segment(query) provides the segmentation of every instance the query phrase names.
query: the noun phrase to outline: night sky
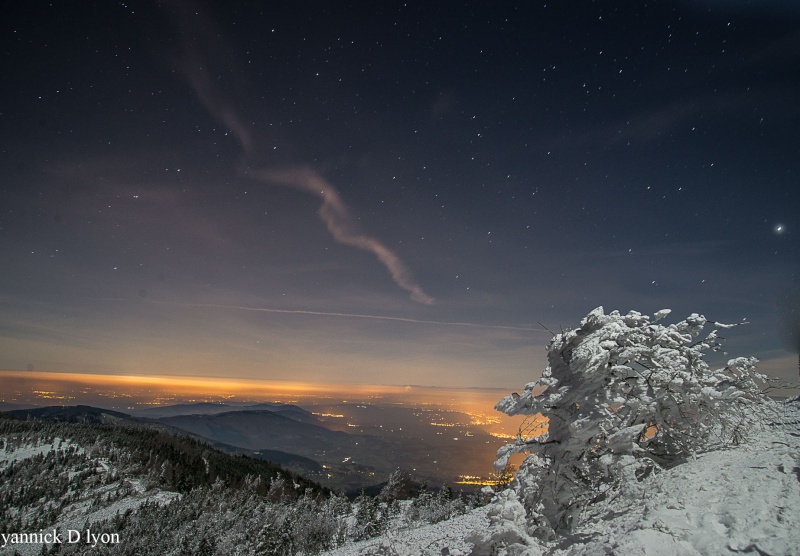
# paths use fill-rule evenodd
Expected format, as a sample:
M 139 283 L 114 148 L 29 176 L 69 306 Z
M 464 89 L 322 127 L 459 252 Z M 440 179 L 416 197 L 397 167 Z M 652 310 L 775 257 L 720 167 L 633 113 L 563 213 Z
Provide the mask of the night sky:
M 0 102 L 0 369 L 209 376 L 362 383 L 520 387 L 539 376 L 550 332 L 573 326 L 594 307 L 651 313 L 669 307 L 677 319 L 696 311 L 720 322 L 751 322 L 726 332 L 730 356 L 756 355 L 775 376 L 796 377 L 798 356 L 783 349 L 776 324 L 780 300 L 800 282 L 800 4 L 792 0 L 603 1 L 591 2 L 176 2 L 15 2 L 3 4 Z

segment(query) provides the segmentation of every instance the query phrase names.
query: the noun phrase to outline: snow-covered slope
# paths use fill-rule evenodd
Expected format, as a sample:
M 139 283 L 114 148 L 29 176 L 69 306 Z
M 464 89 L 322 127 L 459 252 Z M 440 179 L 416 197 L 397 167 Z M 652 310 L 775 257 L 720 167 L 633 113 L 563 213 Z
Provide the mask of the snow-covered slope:
M 86 453 L 85 447 L 57 437 L 47 441 L 37 439 L 29 442 L 17 441 L 11 445 L 0 438 L 0 472 L 16 473 L 37 461 L 47 461 L 46 472 L 36 476 L 36 481 L 42 485 L 54 484 L 56 477 L 66 479 L 70 485 L 69 490 L 58 498 L 35 500 L 21 508 L 3 507 L 3 517 L 13 523 L 15 517 L 28 522 L 37 514 L 52 515 L 54 519 L 48 522 L 46 527 L 33 528 L 29 531 L 15 530 L 15 526 L 0 521 L 0 527 L 8 533 L 34 532 L 38 529 L 49 531 L 56 529 L 60 531 L 79 530 L 87 523 L 98 523 L 135 510 L 147 503 L 166 504 L 180 497 L 178 493 L 155 488 L 146 488 L 142 479 L 124 476 L 120 469 L 105 458 L 78 458 Z M 10 554 L 33 555 L 42 553 L 42 544 L 8 544 L 4 542 L 0 546 L 0 555 Z M 11 479 L 0 476 L 0 490 L 6 499 L 13 499 L 12 494 L 22 496 L 13 486 L 9 489 L 2 481 Z M 59 492 L 54 486 L 52 492 Z
M 724 555 L 729 554 L 800 555 L 800 402 L 786 404 L 782 423 L 769 427 L 756 439 L 733 449 L 707 453 L 669 470 L 655 473 L 625 493 L 592 509 L 592 519 L 578 527 L 574 534 L 550 544 L 543 544 L 532 538 L 526 539 L 528 545 L 507 551 L 498 546 L 496 554 L 571 556 L 613 554 L 619 556 L 664 555 Z M 456 519 L 425 527 L 401 531 L 341 548 L 328 554 L 340 556 L 351 556 L 365 554 L 458 556 L 473 553 L 473 546 L 464 539 L 490 525 L 486 507 Z M 505 517 L 514 516 L 510 504 Z M 500 519 L 495 506 L 495 519 Z
M 793 425 L 768 432 L 750 444 L 730 450 L 701 454 L 697 459 L 658 474 L 645 483 L 642 500 L 619 500 L 609 504 L 610 518 L 584 525 L 576 533 L 592 535 L 595 539 L 555 553 L 569 555 L 601 553 L 596 550 L 609 547 L 618 555 L 684 555 L 737 554 L 742 553 L 778 555 L 800 554 L 800 430 L 795 416 Z
M 349 544 L 338 549 L 324 553 L 330 556 L 387 555 L 455 555 L 469 554 L 472 544 L 465 539 L 478 529 L 486 527 L 488 520 L 486 513 L 487 507 L 482 507 L 461 516 L 436 524 L 391 531 L 385 535 L 364 541 Z

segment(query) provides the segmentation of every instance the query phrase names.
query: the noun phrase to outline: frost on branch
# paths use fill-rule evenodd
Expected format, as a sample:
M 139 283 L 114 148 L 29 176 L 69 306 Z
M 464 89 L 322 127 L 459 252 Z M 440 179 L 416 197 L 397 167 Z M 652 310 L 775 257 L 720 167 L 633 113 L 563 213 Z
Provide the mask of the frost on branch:
M 533 437 L 518 436 L 516 442 L 499 449 L 496 466 L 503 468 L 512 452 L 530 452 L 518 471 L 512 488 L 527 511 L 527 533 L 544 539 L 572 529 L 595 502 L 641 488 L 639 481 L 657 467 L 672 467 L 695 453 L 741 442 L 753 431 L 772 402 L 761 392 L 766 377 L 755 372 L 755 358 L 733 358 L 721 369 L 712 369 L 704 359 L 705 353 L 722 347 L 716 327 L 701 337 L 708 320 L 696 313 L 673 325 L 660 324 L 670 311 L 662 309 L 651 318 L 633 311 L 623 315 L 616 311 L 606 315 L 601 306 L 585 316 L 579 328 L 556 335 L 548 346 L 548 364 L 540 380 L 527 384 L 522 394 L 506 395 L 495 408 L 509 415 L 538 415 L 547 419 L 547 430 Z

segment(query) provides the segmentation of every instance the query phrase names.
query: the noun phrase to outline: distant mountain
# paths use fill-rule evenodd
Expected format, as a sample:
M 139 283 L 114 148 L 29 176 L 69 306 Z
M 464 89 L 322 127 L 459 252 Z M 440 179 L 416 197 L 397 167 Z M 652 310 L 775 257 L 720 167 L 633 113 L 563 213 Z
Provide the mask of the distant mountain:
M 132 414 L 140 417 L 155 418 L 167 417 L 180 415 L 201 414 L 214 414 L 234 410 L 235 408 L 227 404 L 222 403 L 204 402 L 189 403 L 150 407 L 133 411 Z
M 236 409 L 247 411 L 262 411 L 266 410 L 302 423 L 316 425 L 325 427 L 325 424 L 315 415 L 310 412 L 295 405 L 290 404 L 272 403 L 261 403 L 259 404 L 249 405 Z
M 253 459 L 257 459 L 270 462 L 309 478 L 315 480 L 322 476 L 324 469 L 322 465 L 313 459 L 298 455 L 281 451 L 266 449 L 254 450 L 242 448 L 219 442 L 212 441 L 212 446 L 232 455 L 242 455 Z
M 33 417 L 55 421 L 75 423 L 85 423 L 100 424 L 111 423 L 115 421 L 130 418 L 127 414 L 111 410 L 82 405 L 75 406 L 56 406 L 38 407 L 26 409 L 17 409 L 7 412 L 13 415 L 20 417 Z
M 20 404 L 4 402 L 0 402 L 0 412 L 6 412 L 14 410 L 23 409 L 27 409 L 37 407 L 31 404 Z
M 158 419 L 158 421 L 213 440 L 252 450 L 269 449 L 301 454 L 310 457 L 319 456 L 334 450 L 347 449 L 358 441 L 346 433 L 332 431 L 321 426 L 300 421 L 288 416 L 296 416 L 299 412 L 289 411 L 278 413 L 268 410 L 241 410 L 209 415 L 182 415 Z
M 207 402 L 191 403 L 152 407 L 134 411 L 133 415 L 156 419 L 186 415 L 212 415 L 234 411 L 269 411 L 304 423 L 320 425 L 322 421 L 315 415 L 297 406 L 290 404 L 276 403 L 238 404 Z
M 281 414 L 266 410 L 258 411 L 244 410 L 227 412 L 214 415 L 186 415 L 162 418 L 158 422 L 227 445 L 222 449 L 230 450 L 231 446 L 249 450 L 247 454 L 285 465 L 329 486 L 347 491 L 374 483 L 387 477 L 399 464 L 403 450 L 388 439 L 376 436 L 356 435 L 331 430 L 319 425 L 306 423 L 290 418 L 284 415 L 303 415 L 291 409 Z M 287 454 L 308 458 L 325 467 L 325 472 L 314 469 L 297 461 L 287 458 Z

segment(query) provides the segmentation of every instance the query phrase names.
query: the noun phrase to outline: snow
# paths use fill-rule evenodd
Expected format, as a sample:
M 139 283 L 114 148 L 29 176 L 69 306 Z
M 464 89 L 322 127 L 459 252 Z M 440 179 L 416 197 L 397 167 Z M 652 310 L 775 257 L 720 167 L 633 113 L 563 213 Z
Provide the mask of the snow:
M 11 445 L 7 443 L 0 448 L 0 472 L 14 462 L 23 461 L 30 458 L 47 455 L 50 452 L 56 450 L 65 450 L 73 446 L 78 453 L 84 453 L 84 449 L 77 445 L 73 444 L 69 441 L 56 437 L 50 442 L 27 443 L 20 445 Z
M 593 535 L 596 541 L 571 547 L 554 553 L 566 555 L 591 554 L 593 549 L 607 547 L 620 556 L 646 554 L 695 555 L 748 553 L 778 555 L 800 555 L 800 434 L 796 423 L 793 432 L 767 432 L 750 444 L 734 449 L 703 454 L 693 460 L 650 477 L 644 484 L 645 500 L 622 499 L 610 504 L 607 509 L 614 517 L 585 525 L 576 529 L 576 535 Z
M 179 493 L 153 488 L 148 490 L 142 479 L 132 478 L 106 484 L 102 483 L 80 494 L 79 500 L 66 504 L 61 510 L 60 519 L 44 530 L 56 528 L 63 531 L 70 530 L 83 530 L 86 523 L 97 523 L 114 518 L 118 514 L 123 514 L 128 510 L 135 510 L 146 502 L 154 502 L 160 505 L 167 504 L 180 497 Z M 0 450 L 0 472 L 14 462 L 21 462 L 27 459 L 45 455 L 52 451 L 65 450 L 72 448 L 78 453 L 85 453 L 85 449 L 80 446 L 56 437 L 51 441 L 28 442 L 11 447 L 7 442 Z M 93 499 L 109 495 L 126 483 L 130 486 L 130 494 L 108 502 L 101 507 L 93 506 Z M 96 472 L 101 475 L 119 474 L 119 470 L 104 458 L 97 458 Z M 42 546 L 36 543 L 15 545 L 13 549 L 23 556 L 39 554 Z M 67 471 L 70 480 L 80 475 L 80 470 Z M 0 549 L 0 554 L 7 554 L 8 550 Z
M 449 520 L 436 524 L 398 530 L 394 530 L 382 536 L 367 540 L 349 544 L 343 547 L 324 553 L 329 556 L 354 556 L 376 554 L 403 556 L 441 555 L 462 556 L 469 554 L 472 546 L 466 539 L 476 529 L 485 528 L 488 522 L 486 512 L 488 508 L 484 507 Z
M 486 531 L 491 520 L 519 542 L 512 548 L 499 550 L 498 555 L 585 556 L 607 554 L 618 556 L 682 556 L 750 554 L 800 556 L 800 402 L 785 403 L 781 423 L 766 427 L 759 436 L 745 444 L 729 449 L 705 453 L 669 470 L 656 472 L 615 498 L 591 508 L 591 517 L 568 536 L 547 544 L 526 535 L 520 529 L 520 504 L 513 496 L 500 493 L 493 506 L 478 509 L 455 519 L 423 527 L 398 531 L 329 552 L 329 556 L 349 556 L 374 554 L 455 556 L 485 553 L 466 540 L 475 532 Z

